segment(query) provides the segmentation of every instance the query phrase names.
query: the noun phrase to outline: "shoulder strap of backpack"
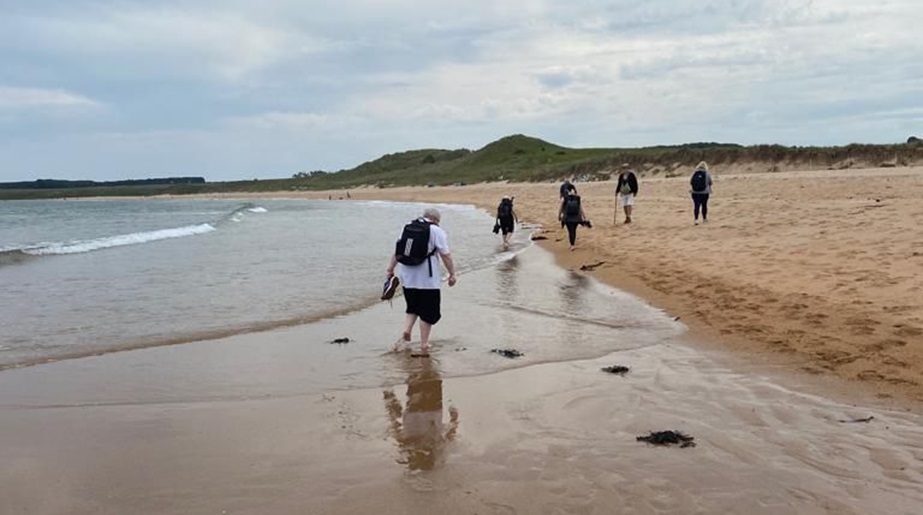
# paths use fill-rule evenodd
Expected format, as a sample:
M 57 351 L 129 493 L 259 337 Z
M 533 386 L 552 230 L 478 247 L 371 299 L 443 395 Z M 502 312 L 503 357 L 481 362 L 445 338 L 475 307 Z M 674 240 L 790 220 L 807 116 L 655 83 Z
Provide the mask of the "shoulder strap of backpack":
M 431 278 L 433 276 L 432 257 L 436 253 L 437 249 L 433 241 L 433 250 L 428 253 L 426 258 L 427 260 L 429 275 Z M 433 224 L 429 222 L 422 218 L 418 219 L 423 222 L 426 226 L 428 230 L 428 245 L 430 241 L 432 236 L 432 231 L 431 227 Z

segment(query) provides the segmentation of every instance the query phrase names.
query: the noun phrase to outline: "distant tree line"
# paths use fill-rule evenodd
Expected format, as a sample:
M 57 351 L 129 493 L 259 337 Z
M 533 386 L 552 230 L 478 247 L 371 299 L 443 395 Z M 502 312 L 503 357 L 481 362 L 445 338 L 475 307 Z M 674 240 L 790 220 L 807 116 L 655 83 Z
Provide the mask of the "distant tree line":
M 97 187 L 126 186 L 166 185 L 181 184 L 205 184 L 206 180 L 202 177 L 170 177 L 168 178 L 154 178 L 112 181 L 70 180 L 42 179 L 31 181 L 14 182 L 0 183 L 0 189 L 63 189 Z

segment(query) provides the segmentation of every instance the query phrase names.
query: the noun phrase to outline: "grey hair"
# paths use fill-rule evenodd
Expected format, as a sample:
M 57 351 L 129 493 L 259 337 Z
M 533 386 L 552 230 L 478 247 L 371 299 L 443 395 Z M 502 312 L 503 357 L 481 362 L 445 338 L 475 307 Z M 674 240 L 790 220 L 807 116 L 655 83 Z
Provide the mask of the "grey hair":
M 423 217 L 437 223 L 441 222 L 441 217 L 440 213 L 437 209 L 433 208 L 426 208 L 423 213 Z

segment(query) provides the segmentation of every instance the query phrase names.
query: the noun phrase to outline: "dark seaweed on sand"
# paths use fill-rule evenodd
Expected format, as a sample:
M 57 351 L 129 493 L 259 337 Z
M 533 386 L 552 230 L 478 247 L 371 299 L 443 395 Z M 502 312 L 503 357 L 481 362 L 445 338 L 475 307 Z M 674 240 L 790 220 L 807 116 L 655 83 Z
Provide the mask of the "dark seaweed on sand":
M 519 351 L 514 349 L 492 349 L 490 352 L 499 354 L 507 358 L 511 359 L 518 358 L 524 355 Z
M 598 262 L 590 264 L 585 264 L 581 266 L 580 265 L 580 270 L 583 271 L 592 271 L 596 268 L 606 263 L 606 261 L 598 261 Z
M 620 375 L 624 376 L 630 370 L 629 367 L 618 365 L 609 366 L 601 368 L 602 371 L 607 373 Z
M 866 423 L 871 422 L 874 418 L 874 416 L 867 416 L 869 417 L 851 419 L 843 420 L 839 420 L 839 422 L 844 423 Z
M 695 447 L 694 437 L 686 435 L 679 431 L 665 430 L 667 431 L 650 432 L 649 435 L 636 437 L 636 441 L 644 441 L 651 444 L 664 446 L 677 445 L 681 448 L 691 447 Z

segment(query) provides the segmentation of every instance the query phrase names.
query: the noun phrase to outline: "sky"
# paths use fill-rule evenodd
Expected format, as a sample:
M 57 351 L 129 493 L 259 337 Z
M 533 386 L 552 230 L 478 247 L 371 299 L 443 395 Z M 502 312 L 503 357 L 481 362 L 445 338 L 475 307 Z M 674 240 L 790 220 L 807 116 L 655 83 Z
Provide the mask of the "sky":
M 209 181 L 288 177 L 299 171 L 348 169 L 388 153 L 424 148 L 479 148 L 506 135 L 524 134 L 569 147 L 631 147 L 704 141 L 805 146 L 904 142 L 911 135 L 923 136 L 923 40 L 918 33 L 923 14 L 922 0 L 336 0 L 29 0 L 0 0 L 0 182 L 42 178 L 107 180 L 188 175 L 203 176 Z

